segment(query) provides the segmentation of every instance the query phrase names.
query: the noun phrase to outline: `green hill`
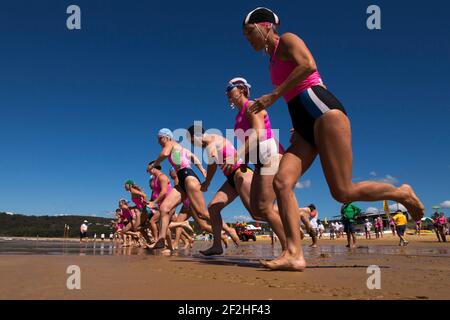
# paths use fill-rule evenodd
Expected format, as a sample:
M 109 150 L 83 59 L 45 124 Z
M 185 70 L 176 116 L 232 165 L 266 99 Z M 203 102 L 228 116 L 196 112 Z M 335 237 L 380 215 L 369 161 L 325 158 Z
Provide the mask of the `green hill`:
M 110 218 L 106 218 L 86 216 L 31 216 L 16 214 L 13 215 L 0 212 L 0 236 L 19 237 L 36 237 L 37 235 L 41 237 L 63 237 L 64 233 L 64 224 L 70 225 L 69 234 L 70 237 L 79 237 L 79 229 L 84 220 L 88 220 L 88 236 L 92 237 L 95 232 L 99 238 L 101 233 L 105 233 L 108 237 L 109 233 L 113 231 Z

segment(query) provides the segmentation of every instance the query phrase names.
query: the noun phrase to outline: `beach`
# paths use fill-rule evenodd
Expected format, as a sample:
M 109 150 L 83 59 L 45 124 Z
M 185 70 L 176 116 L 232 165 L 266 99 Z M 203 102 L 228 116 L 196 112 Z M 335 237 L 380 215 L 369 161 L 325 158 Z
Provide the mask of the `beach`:
M 39 240 L 5 240 L 0 242 L 0 299 L 167 299 L 171 300 L 200 299 L 317 299 L 321 300 L 336 299 L 450 299 L 450 247 L 448 243 L 438 243 L 434 236 L 407 236 L 410 243 L 407 247 L 399 247 L 397 238 L 387 234 L 380 240 L 368 240 L 358 239 L 358 249 L 346 249 L 344 238 L 335 240 L 319 239 L 319 248 L 309 248 L 310 239 L 303 240 L 303 247 L 308 265 L 304 272 L 268 271 L 259 265 L 258 258 L 270 259 L 280 253 L 279 243 L 272 247 L 269 241 L 244 242 L 237 248 L 231 245 L 222 257 L 202 257 L 197 251 L 209 246 L 209 242 L 197 241 L 192 249 L 176 252 L 171 256 L 165 256 L 142 249 L 114 247 L 110 241 L 84 244 L 73 241 L 68 242 Z M 66 284 L 69 275 L 66 269 L 71 265 L 79 266 L 81 273 L 81 289 L 68 290 Z M 373 264 L 380 268 L 381 289 L 368 289 L 367 282 L 369 275 L 366 268 Z

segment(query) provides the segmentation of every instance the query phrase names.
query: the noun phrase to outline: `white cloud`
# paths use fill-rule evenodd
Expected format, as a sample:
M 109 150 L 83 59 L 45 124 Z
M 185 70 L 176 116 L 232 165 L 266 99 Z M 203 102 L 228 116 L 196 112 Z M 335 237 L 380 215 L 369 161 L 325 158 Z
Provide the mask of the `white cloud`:
M 372 207 L 368 207 L 365 211 L 365 213 L 380 213 L 378 208 Z
M 389 184 L 394 185 L 399 183 L 399 180 L 396 178 L 388 174 L 385 177 L 377 179 L 375 180 L 377 181 Z
M 8 215 L 15 215 L 15 213 L 11 212 L 4 212 Z
M 450 200 L 445 200 L 447 201 L 443 201 L 442 203 L 440 203 L 441 208 L 446 209 L 450 209 Z
M 378 174 L 374 171 L 372 171 L 368 174 L 371 176 L 376 177 L 377 175 Z
M 245 221 L 247 222 L 252 220 L 253 219 L 249 216 L 245 215 L 241 215 L 237 216 L 234 216 L 231 218 L 235 221 Z
M 306 180 L 303 182 L 297 182 L 295 186 L 295 188 L 299 189 L 303 189 L 310 188 L 311 186 L 311 180 Z

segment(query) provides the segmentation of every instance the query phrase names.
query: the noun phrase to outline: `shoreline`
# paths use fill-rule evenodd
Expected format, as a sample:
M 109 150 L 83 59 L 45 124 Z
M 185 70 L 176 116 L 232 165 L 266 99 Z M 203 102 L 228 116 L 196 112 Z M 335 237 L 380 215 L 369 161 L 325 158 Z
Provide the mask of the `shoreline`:
M 193 300 L 228 299 L 232 300 L 279 299 L 317 299 L 321 300 L 338 299 L 352 300 L 357 299 L 450 299 L 450 244 L 439 243 L 432 237 L 409 236 L 410 245 L 404 248 L 398 247 L 397 239 L 392 237 L 381 240 L 360 240 L 358 250 L 345 249 L 345 239 L 331 240 L 319 240 L 320 248 L 309 248 L 310 240 L 306 239 L 302 242 L 308 266 L 304 272 L 268 271 L 257 262 L 260 257 L 268 258 L 279 254 L 279 244 L 272 248 L 269 241 L 245 242 L 238 248 L 228 248 L 224 256 L 202 257 L 197 251 L 211 244 L 198 241 L 187 255 L 163 256 L 159 254 L 109 255 L 0 255 L 0 299 L 106 299 L 121 300 L 136 299 Z M 81 290 L 67 290 L 66 283 L 68 278 L 67 269 L 69 265 L 78 265 L 81 271 Z M 371 290 L 367 288 L 367 266 L 379 265 L 381 277 L 381 289 Z

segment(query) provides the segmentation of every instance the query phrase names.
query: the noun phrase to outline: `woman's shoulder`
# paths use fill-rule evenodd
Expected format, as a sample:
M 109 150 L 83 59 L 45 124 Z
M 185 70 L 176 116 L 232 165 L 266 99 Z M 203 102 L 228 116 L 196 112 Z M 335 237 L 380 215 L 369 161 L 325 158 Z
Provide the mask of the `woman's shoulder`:
M 299 41 L 303 42 L 303 41 L 299 36 L 295 34 L 290 32 L 286 32 L 280 36 L 280 44 L 288 44 L 293 42 L 297 42 Z

